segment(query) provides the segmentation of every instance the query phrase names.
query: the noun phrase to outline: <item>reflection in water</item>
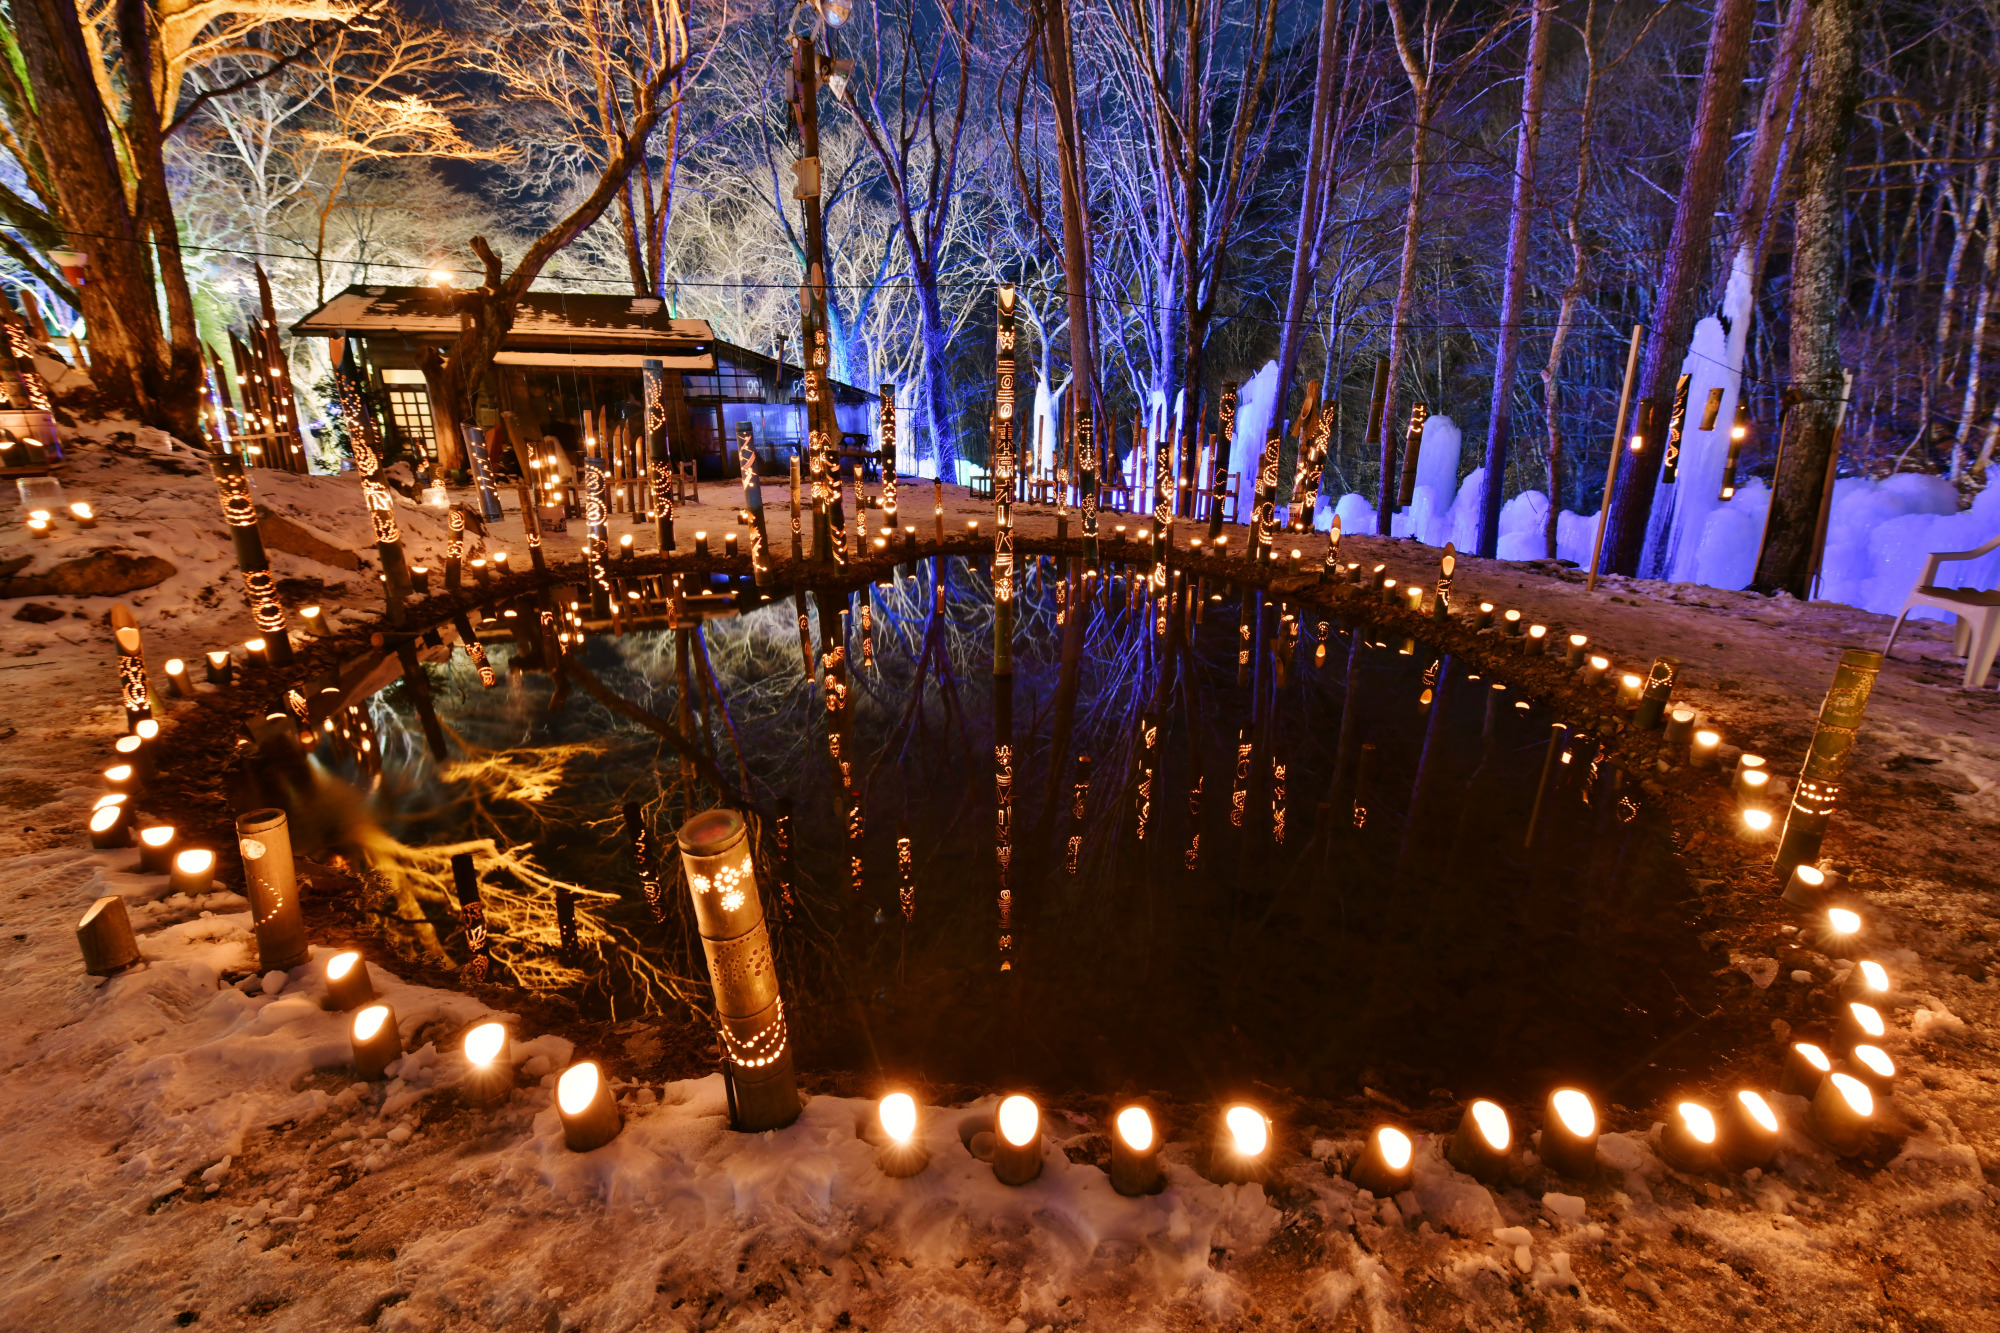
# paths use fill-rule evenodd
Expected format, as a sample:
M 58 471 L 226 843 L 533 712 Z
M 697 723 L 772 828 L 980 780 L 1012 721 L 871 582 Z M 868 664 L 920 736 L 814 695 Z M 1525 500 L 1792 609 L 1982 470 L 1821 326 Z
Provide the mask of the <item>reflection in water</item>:
M 1343 628 L 1309 607 L 1222 588 L 1194 590 L 1205 612 L 1179 648 L 1117 576 L 1088 599 L 1069 754 L 1049 754 L 1060 676 L 1058 612 L 1077 613 L 1050 562 L 1031 559 L 1017 593 L 1014 668 L 1014 971 L 996 969 L 990 593 L 983 573 L 956 559 L 867 590 L 873 668 L 851 667 L 843 750 L 851 807 L 828 743 L 824 694 L 806 678 L 792 598 L 702 626 L 590 639 L 581 660 L 613 690 L 681 730 L 754 798 L 762 880 L 802 1064 L 905 1071 L 932 1079 L 1212 1092 L 1249 1080 L 1326 1091 L 1362 1072 L 1431 1087 L 1531 1088 L 1563 1076 L 1651 1083 L 1672 1076 L 1670 1045 L 1709 1005 L 1710 985 L 1659 818 L 1583 734 L 1551 736 L 1551 716 L 1422 645 Z M 657 737 L 574 690 L 551 712 L 557 684 L 545 673 L 508 672 L 509 646 L 494 647 L 504 685 L 485 691 L 461 654 L 432 681 L 457 759 L 433 766 L 395 689 L 377 699 L 385 773 L 376 805 L 389 832 L 410 845 L 496 839 L 509 858 L 486 857 L 485 886 L 498 966 L 526 986 L 560 986 L 603 1013 L 704 1001 L 704 967 L 674 855 L 658 856 L 660 920 L 648 904 L 623 811 L 631 801 L 661 849 L 685 816 L 716 801 Z M 577 915 L 591 947 L 557 958 L 554 901 L 559 884 L 592 892 Z M 813 596 L 813 638 L 860 635 L 859 597 Z M 847 820 L 858 812 L 863 869 L 851 893 Z M 1239 668 L 1245 625 L 1272 647 Z M 1548 778 L 1531 848 L 1524 835 L 1545 770 Z M 409 851 L 431 875 L 447 846 Z M 778 812 L 787 811 L 789 854 L 778 854 Z M 448 931 L 443 892 L 426 909 Z

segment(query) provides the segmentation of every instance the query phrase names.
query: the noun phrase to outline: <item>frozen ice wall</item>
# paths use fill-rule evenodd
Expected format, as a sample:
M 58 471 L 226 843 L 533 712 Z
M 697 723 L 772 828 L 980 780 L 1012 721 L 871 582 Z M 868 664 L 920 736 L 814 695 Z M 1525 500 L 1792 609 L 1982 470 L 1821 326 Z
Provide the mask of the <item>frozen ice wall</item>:
M 1710 316 L 1698 322 L 1681 371 L 1692 377 L 1676 483 L 1656 488 L 1654 510 L 1660 521 L 1649 525 L 1648 543 L 1641 565 L 1643 571 L 1678 582 L 1693 579 L 1705 522 L 1723 502 L 1718 499 L 1741 378 L 1730 358 L 1730 347 L 1720 320 Z M 1703 431 L 1700 426 L 1711 391 L 1719 387 L 1723 392 L 1713 428 Z
M 1269 361 L 1239 389 L 1235 431 L 1230 445 L 1228 469 L 1239 475 L 1239 495 L 1234 521 L 1247 522 L 1251 514 L 1256 477 L 1267 432 L 1275 417 L 1279 393 L 1277 364 Z

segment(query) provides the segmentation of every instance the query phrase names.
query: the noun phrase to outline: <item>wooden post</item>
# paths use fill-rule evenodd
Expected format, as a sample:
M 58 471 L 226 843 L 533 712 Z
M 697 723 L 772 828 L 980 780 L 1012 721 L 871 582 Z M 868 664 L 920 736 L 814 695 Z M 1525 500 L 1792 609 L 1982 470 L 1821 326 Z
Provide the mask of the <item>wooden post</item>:
M 1635 323 L 1632 330 L 1617 414 L 1614 420 L 1614 435 L 1611 445 L 1605 486 L 1594 540 L 1592 560 L 1587 577 L 1587 592 L 1594 591 L 1600 568 L 1602 551 L 1620 458 L 1625 448 L 1623 432 L 1638 361 L 1642 326 Z M 1487 477 L 1484 485 L 1498 485 L 1498 479 Z

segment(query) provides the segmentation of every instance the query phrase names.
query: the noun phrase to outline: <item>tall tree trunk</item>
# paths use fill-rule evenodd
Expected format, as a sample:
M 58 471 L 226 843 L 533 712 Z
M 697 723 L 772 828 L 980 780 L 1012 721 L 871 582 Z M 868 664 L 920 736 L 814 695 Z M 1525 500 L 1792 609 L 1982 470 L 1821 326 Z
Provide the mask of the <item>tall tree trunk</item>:
M 938 466 L 937 475 L 954 485 L 957 481 L 956 461 L 958 457 L 950 414 L 949 329 L 937 291 L 935 276 L 926 268 L 921 271 L 927 280 L 918 284 L 920 332 L 923 343 L 922 371 L 926 425 L 931 435 Z
M 1967 359 L 1966 380 L 1959 417 L 1953 440 L 1948 475 L 1956 482 L 1964 473 L 1979 407 L 1985 343 L 1996 287 L 2000 282 L 2000 212 L 1996 212 L 1996 201 L 1989 199 L 1986 206 L 1987 219 L 1986 234 L 1981 259 L 1982 267 L 1981 282 L 1968 332 L 1969 351 Z
M 1388 352 L 1389 377 L 1380 429 L 1380 468 L 1376 522 L 1377 535 L 1390 535 L 1396 496 L 1396 385 L 1406 348 L 1409 313 L 1413 302 L 1426 180 L 1425 169 L 1430 123 L 1434 110 L 1427 81 L 1420 83 L 1413 74 L 1415 105 L 1413 120 L 1408 193 L 1397 290 L 1391 317 Z M 1486 481 L 1490 490 L 1495 484 L 1490 476 Z
M 1624 434 L 1634 433 L 1648 403 L 1669 398 L 1691 336 L 1701 292 L 1714 211 L 1721 189 L 1742 88 L 1756 0 L 1718 0 L 1714 10 L 1701 90 L 1671 237 L 1662 270 L 1650 335 L 1646 342 L 1631 422 Z M 1655 438 L 1620 471 L 1607 522 L 1603 561 L 1604 572 L 1637 574 L 1663 454 L 1662 439 Z
M 1838 331 L 1845 293 L 1845 171 L 1859 85 L 1855 0 L 1816 0 L 1812 17 L 1813 60 L 1800 150 L 1801 186 L 1795 213 L 1790 306 L 1790 373 L 1799 400 L 1792 408 L 1753 588 L 1766 594 L 1785 590 L 1804 600 L 1837 416 L 1842 378 Z
M 1496 555 L 1511 425 L 1512 388 L 1520 339 L 1520 317 L 1527 279 L 1528 245 L 1549 33 L 1554 19 L 1554 0 L 1534 0 L 1521 104 L 1514 183 L 1500 316 L 1500 328 L 1484 462 L 1485 473 L 1477 554 L 1490 559 Z M 1560 495 L 1552 491 L 1548 500 L 1551 515 L 1560 507 Z
M 1044 71 L 1057 122 L 1057 154 L 1062 213 L 1063 258 L 1072 378 L 1079 388 L 1078 402 L 1101 417 L 1101 391 L 1095 359 L 1094 316 L 1090 301 L 1090 245 L 1087 201 L 1085 146 L 1078 115 L 1069 10 L 1066 0 L 1043 0 L 1041 7 Z
M 38 117 L 34 126 L 58 196 L 54 201 L 68 247 L 89 254 L 89 279 L 77 295 L 90 338 L 93 377 L 106 402 L 192 443 L 200 438 L 196 393 L 199 373 L 189 302 L 174 299 L 171 314 L 186 318 L 187 328 L 175 330 L 172 345 L 160 319 L 154 263 L 156 238 L 173 230 L 171 210 L 155 221 L 147 215 L 165 199 L 164 173 L 159 163 L 156 114 L 150 160 L 159 174 L 149 185 L 143 182 L 136 205 L 128 203 L 123 169 L 110 115 L 93 68 L 94 59 L 74 5 L 61 0 L 21 0 L 10 8 Z M 176 246 L 160 246 L 157 252 L 169 292 L 186 289 Z M 186 348 L 182 366 L 174 365 L 175 346 Z M 149 164 L 143 160 L 134 165 L 143 174 Z
M 1320 38 L 1317 56 L 1317 75 L 1307 155 L 1302 174 L 1300 209 L 1278 354 L 1279 412 L 1282 417 L 1304 336 L 1303 320 L 1318 267 L 1321 232 L 1331 192 L 1328 178 L 1338 99 L 1336 88 L 1343 0 L 1323 0 Z

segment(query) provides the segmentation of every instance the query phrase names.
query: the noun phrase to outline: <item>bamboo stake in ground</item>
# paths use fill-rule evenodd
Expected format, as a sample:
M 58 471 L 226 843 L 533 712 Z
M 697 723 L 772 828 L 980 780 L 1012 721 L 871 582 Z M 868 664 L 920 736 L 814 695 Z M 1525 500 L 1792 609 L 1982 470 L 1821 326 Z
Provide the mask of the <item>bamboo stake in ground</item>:
M 241 456 L 221 452 L 210 460 L 226 525 L 230 531 L 253 620 L 266 645 L 267 656 L 274 665 L 287 665 L 293 657 L 284 615 L 258 525 L 258 517 Z
M 1090 784 L 1091 757 L 1086 754 L 1078 754 L 1076 761 L 1076 769 L 1070 805 L 1070 825 L 1065 854 L 1065 871 L 1073 878 L 1079 871 L 1080 854 L 1086 825 L 1086 810 Z
M 1336 412 L 1335 405 L 1329 404 L 1322 408 L 1307 445 L 1297 484 L 1294 489 L 1290 527 L 1294 532 L 1306 532 L 1312 528 L 1327 454 L 1329 449 Z
M 1424 428 L 1428 418 L 1428 404 L 1418 402 L 1413 404 L 1403 454 L 1401 479 L 1397 509 L 1407 509 L 1413 501 Z
M 1614 435 L 1611 445 L 1604 494 L 1597 519 L 1592 558 L 1587 577 L 1587 592 L 1594 591 L 1600 567 L 1612 496 L 1624 443 L 1622 435 L 1638 361 L 1642 326 L 1635 323 L 1632 330 L 1617 414 L 1614 418 Z
M 751 519 L 751 564 L 756 586 L 766 587 L 772 583 L 771 564 L 768 549 L 768 540 L 752 428 L 747 421 L 738 424 L 738 459 L 741 472 L 744 506 Z
M 1211 546 L 1221 533 L 1225 518 L 1223 507 L 1227 497 L 1227 480 L 1223 467 L 1229 445 L 1234 435 L 1239 385 L 1234 381 L 1225 381 L 1222 386 L 1218 406 L 1218 428 L 1210 453 L 1210 510 L 1207 536 Z
M 393 510 L 394 494 L 381 479 L 380 460 L 364 440 L 350 439 L 351 445 L 373 529 L 388 605 L 388 618 L 391 624 L 400 624 L 403 604 L 411 594 L 411 582 Z
M 882 476 L 882 506 L 885 522 L 892 540 L 896 539 L 898 527 L 897 460 L 895 383 L 885 382 L 879 386 L 879 457 Z
M 1087 576 L 1097 575 L 1100 567 L 1098 541 L 1098 458 L 1091 411 L 1087 406 L 1079 406 L 1076 415 L 1077 448 L 1082 534 L 1085 546 L 1085 567 Z
M 627 801 L 621 809 L 625 830 L 631 841 L 634 862 L 644 896 L 653 919 L 657 922 L 664 920 L 664 909 L 662 883 L 653 852 L 650 829 L 644 818 L 641 803 Z
M 1275 520 L 1275 502 L 1280 451 L 1282 446 L 1282 433 L 1275 422 L 1268 431 L 1257 474 L 1252 515 L 1250 558 L 1254 566 L 1270 565 L 1273 540 L 1272 530 Z
M 1816 860 L 1838 798 L 1842 780 L 1872 688 L 1881 667 L 1882 655 L 1869 649 L 1843 650 L 1833 683 L 1826 696 L 1791 802 L 1775 862 L 1780 878 L 1788 877 L 1796 866 Z

